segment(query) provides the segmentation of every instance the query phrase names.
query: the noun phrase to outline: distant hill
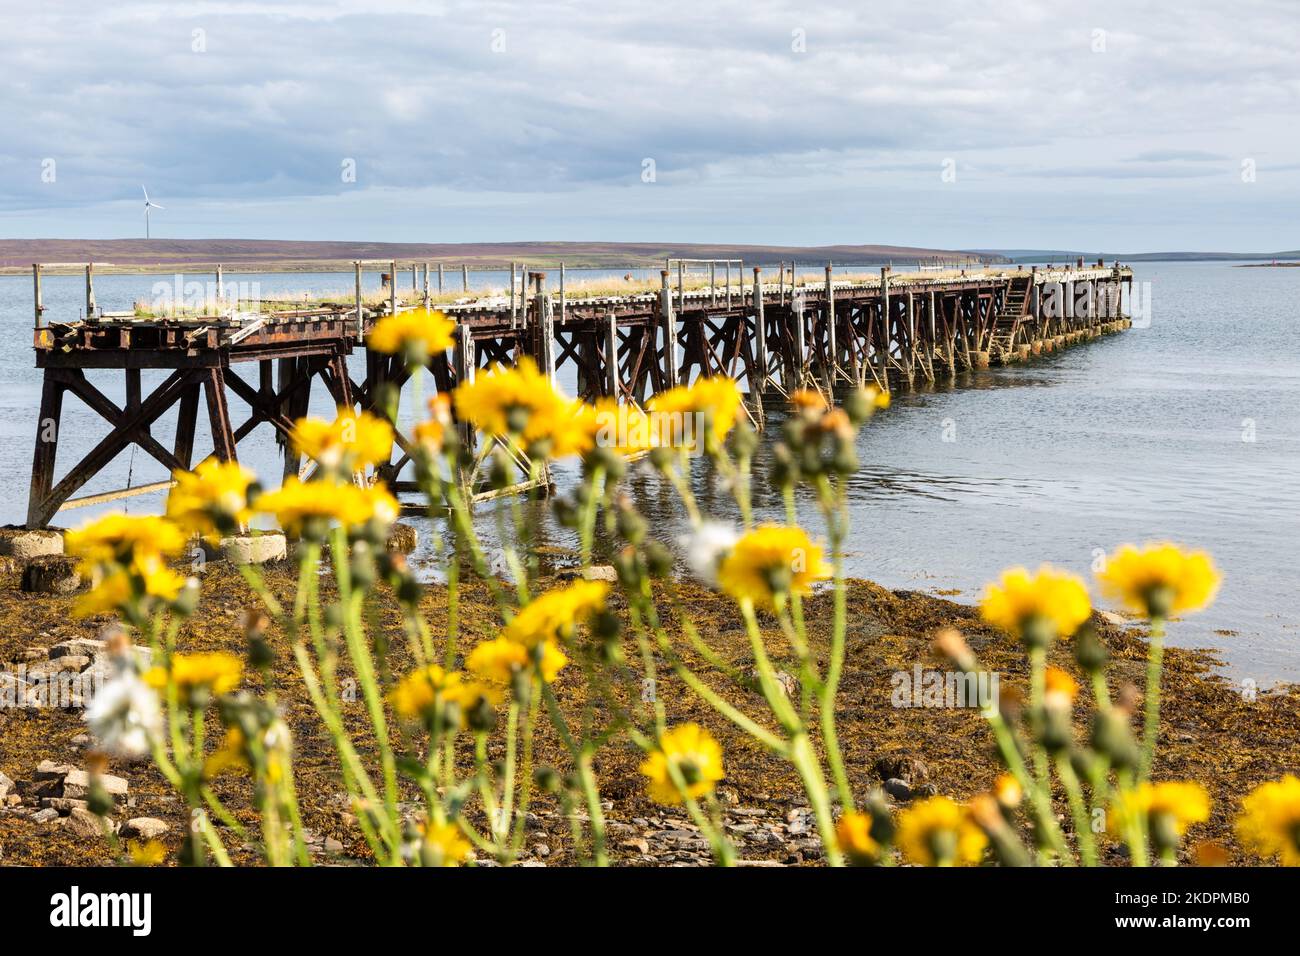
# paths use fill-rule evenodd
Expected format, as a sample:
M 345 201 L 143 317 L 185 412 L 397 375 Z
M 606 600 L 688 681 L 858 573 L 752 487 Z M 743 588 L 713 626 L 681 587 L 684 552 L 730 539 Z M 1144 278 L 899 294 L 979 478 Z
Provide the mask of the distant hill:
M 307 271 L 320 266 L 359 259 L 440 262 L 458 267 L 464 262 L 472 267 L 499 266 L 515 261 L 546 268 L 565 262 L 568 266 L 649 267 L 662 264 L 666 257 L 743 259 L 746 264 L 769 265 L 787 260 L 809 265 L 831 261 L 844 265 L 933 262 L 1004 262 L 1005 257 L 949 250 L 883 245 L 839 245 L 815 247 L 687 243 L 599 242 L 402 243 L 215 239 L 187 240 L 158 239 L 80 240 L 48 239 L 0 239 L 0 270 L 11 272 L 28 269 L 35 262 L 51 263 L 92 261 L 105 271 L 167 270 L 222 264 L 233 271 Z
M 1275 260 L 1283 261 L 1300 260 L 1300 250 L 1277 252 L 1241 253 L 1206 251 L 1176 251 L 1141 253 L 1125 253 L 1067 250 L 1019 249 L 967 250 L 973 255 L 1001 257 L 1012 262 L 1063 262 L 1083 257 L 1086 262 L 1094 262 L 1100 257 L 1109 262 L 1115 260 L 1125 263 L 1148 261 L 1230 261 Z

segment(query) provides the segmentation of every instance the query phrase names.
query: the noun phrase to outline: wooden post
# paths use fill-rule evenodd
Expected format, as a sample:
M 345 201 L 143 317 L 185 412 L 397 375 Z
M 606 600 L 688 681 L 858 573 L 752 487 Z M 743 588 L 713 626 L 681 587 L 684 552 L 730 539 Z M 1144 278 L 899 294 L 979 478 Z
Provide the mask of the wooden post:
M 559 268 L 559 321 L 564 324 L 566 317 L 566 273 L 565 264 L 560 261 Z
M 217 264 L 215 273 L 216 287 L 216 299 L 219 304 L 224 301 L 224 276 L 222 264 Z
M 510 281 L 509 302 L 511 325 L 512 330 L 518 326 L 518 312 L 516 304 L 516 285 L 517 269 L 516 264 L 513 260 L 510 265 Z
M 203 383 L 208 407 L 211 433 L 214 446 L 214 456 L 220 461 L 236 461 L 235 442 L 227 404 L 222 372 L 221 368 L 211 368 L 206 370 Z
M 463 263 L 462 266 L 462 283 L 464 292 L 468 292 L 469 288 L 468 277 L 468 265 Z
M 88 321 L 92 321 L 96 306 L 93 278 L 93 263 L 87 263 L 85 270 L 86 319 Z
M 726 271 L 725 274 L 726 290 L 725 294 L 726 308 L 730 310 L 732 303 L 731 278 L 731 260 L 727 260 L 725 267 Z
M 423 306 L 426 311 L 430 309 L 431 303 L 430 264 L 426 261 L 423 265 Z
M 611 309 L 606 313 L 604 331 L 605 337 L 606 373 L 607 377 L 606 386 L 606 394 L 620 399 L 617 321 L 616 313 Z
M 535 314 L 537 321 L 536 333 L 539 350 L 538 360 L 542 370 L 554 387 L 556 379 L 554 320 L 550 297 L 545 290 L 546 273 L 542 272 L 530 273 L 534 286 Z
M 678 276 L 678 312 L 685 313 L 684 288 L 684 263 L 679 259 L 677 268 Z
M 390 313 L 395 316 L 397 313 L 398 300 L 397 285 L 397 261 L 393 260 L 390 267 L 390 284 L 389 288 L 390 294 Z
M 661 297 L 660 308 L 664 337 L 664 375 L 666 387 L 671 388 L 678 384 L 678 373 L 676 359 L 676 328 L 668 268 L 661 271 Z
M 877 343 L 878 354 L 877 359 L 877 373 L 881 388 L 887 388 L 888 361 L 889 361 L 888 349 L 890 322 L 891 315 L 889 293 L 889 279 L 890 267 L 881 267 L 881 299 L 880 326 L 878 330 Z
M 34 298 L 35 322 L 35 328 L 42 328 L 44 324 L 43 319 L 43 314 L 45 310 L 42 298 L 42 268 L 40 264 L 33 264 Z
M 796 385 L 802 386 L 809 366 L 806 351 L 806 341 L 804 319 L 804 301 L 796 292 L 792 284 L 791 293 L 791 317 L 794 324 L 795 347 Z
M 27 528 L 43 528 L 49 519 L 44 516 L 44 506 L 52 491 L 58 440 L 61 427 L 61 410 L 64 387 L 55 377 L 52 370 L 47 369 L 44 376 L 29 493 Z
M 839 358 L 836 337 L 836 322 L 833 283 L 833 266 L 829 262 L 825 267 L 824 292 L 824 311 L 827 335 L 827 354 L 826 382 L 828 388 L 833 387 L 837 379 L 837 373 Z M 851 342 L 848 347 L 853 348 Z
M 711 307 L 716 307 L 717 303 L 716 276 L 716 261 L 710 261 L 710 303 Z
M 444 292 L 444 266 L 442 262 L 439 262 L 437 266 L 438 284 L 438 291 L 440 294 Z
M 475 378 L 476 364 L 475 346 L 469 324 L 461 321 L 456 327 L 453 360 L 457 384 L 473 382 Z M 461 420 L 458 424 L 461 441 L 465 448 L 473 450 L 474 445 L 474 426 L 467 421 Z
M 768 353 L 760 267 L 754 266 L 753 271 L 753 302 L 755 345 L 755 362 L 758 372 L 757 381 L 748 382 L 753 402 L 759 403 L 768 385 Z
M 413 262 L 411 267 L 412 277 L 412 292 L 418 291 L 419 287 L 418 282 L 418 268 L 417 264 Z
M 362 265 L 360 260 L 354 260 L 354 297 L 356 313 L 356 332 L 359 343 L 364 337 L 364 320 L 362 278 Z

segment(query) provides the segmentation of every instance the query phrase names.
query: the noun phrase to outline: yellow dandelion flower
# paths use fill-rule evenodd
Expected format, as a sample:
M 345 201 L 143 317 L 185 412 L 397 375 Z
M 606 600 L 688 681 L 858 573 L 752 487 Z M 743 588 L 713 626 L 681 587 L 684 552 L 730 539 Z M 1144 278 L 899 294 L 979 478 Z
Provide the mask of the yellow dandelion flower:
M 422 826 L 421 853 L 421 860 L 425 865 L 439 867 L 454 867 L 462 864 L 472 857 L 472 847 L 454 823 L 436 823 L 429 821 Z
M 988 585 L 980 604 L 981 617 L 989 624 L 1019 637 L 1030 645 L 1045 645 L 1058 636 L 1071 636 L 1091 616 L 1091 605 L 1086 587 L 1079 577 L 1043 564 L 1033 576 L 1024 568 L 1013 568 L 1004 572 L 998 583 Z
M 625 457 L 646 451 L 655 446 L 658 441 L 649 415 L 635 406 L 620 404 L 613 398 L 598 399 L 593 405 L 583 405 L 577 410 L 574 425 L 574 454 L 586 455 L 599 448 Z
M 1281 780 L 1263 783 L 1242 800 L 1242 811 L 1236 821 L 1236 829 L 1245 847 L 1266 858 L 1278 857 L 1284 866 L 1293 867 L 1300 866 L 1300 778 L 1288 773 Z
M 296 421 L 289 439 L 296 450 L 318 462 L 321 466 L 332 471 L 351 472 L 389 461 L 394 440 L 394 430 L 387 420 L 364 411 L 359 414 L 347 407 L 339 407 L 334 422 L 316 418 L 303 418 Z
M 428 401 L 430 417 L 417 423 L 414 432 L 415 440 L 433 454 L 441 451 L 447 434 L 452 425 L 449 395 L 440 393 Z
M 1220 583 L 1220 575 L 1208 554 L 1202 551 L 1188 552 L 1171 543 L 1150 543 L 1139 549 L 1132 545 L 1124 545 L 1107 558 L 1104 570 L 1097 575 L 1104 595 L 1124 604 L 1131 609 L 1152 617 L 1162 617 L 1201 610 L 1213 601 Z
M 110 513 L 67 533 L 65 537 L 65 551 L 69 556 L 82 559 L 84 566 L 110 563 L 129 564 L 137 557 L 149 556 L 170 557 L 178 556 L 185 548 L 187 536 L 173 521 L 155 516 L 130 516 L 123 513 Z
M 211 540 L 247 524 L 250 516 L 248 505 L 248 490 L 254 479 L 253 473 L 233 460 L 225 462 L 210 458 L 202 462 L 192 471 L 175 471 L 172 476 L 175 483 L 169 494 L 166 509 L 167 517 L 188 533 L 201 535 Z
M 1053 666 L 1048 666 L 1045 672 L 1045 697 L 1049 700 L 1053 699 L 1058 700 L 1066 706 L 1072 705 L 1077 695 L 1079 687 L 1077 683 L 1069 673 L 1060 668 Z
M 151 607 L 159 601 L 167 602 L 175 600 L 185 584 L 185 578 L 167 567 L 160 557 L 146 554 L 137 558 L 128 566 L 109 566 L 106 572 L 95 569 L 96 580 L 91 589 L 74 602 L 73 616 L 81 618 L 126 610 L 133 605 L 140 605 L 141 612 L 147 615 Z
M 569 631 L 578 623 L 586 620 L 604 608 L 609 586 L 606 582 L 578 580 L 566 586 L 550 590 L 538 596 L 518 611 L 503 631 L 502 636 L 530 648 L 539 643 L 550 640 Z
M 131 865 L 141 867 L 161 865 L 166 859 L 166 850 L 162 843 L 155 839 L 151 839 L 144 843 L 134 840 L 129 841 L 127 845 L 128 857 Z
M 913 804 L 900 813 L 896 833 L 896 841 L 908 861 L 925 866 L 971 865 L 980 862 L 987 840 L 986 835 L 972 819 L 967 808 L 944 796 L 936 796 Z
M 648 778 L 649 795 L 656 802 L 668 805 L 684 803 L 683 795 L 674 781 L 669 767 L 675 768 L 679 773 L 686 788 L 686 795 L 697 798 L 710 793 L 718 781 L 724 778 L 721 747 L 708 731 L 694 723 L 685 723 L 665 731 L 659 742 L 659 748 L 650 754 L 640 766 L 640 772 Z
M 314 525 L 322 528 L 335 521 L 351 530 L 373 521 L 389 525 L 399 515 L 399 504 L 383 484 L 376 484 L 361 488 L 351 483 L 324 479 L 304 482 L 291 475 L 279 489 L 264 493 L 256 499 L 253 506 L 256 511 L 273 514 L 282 528 L 291 535 L 298 536 Z
M 537 663 L 540 676 L 547 683 L 553 682 L 569 660 L 552 639 L 543 641 L 532 650 L 522 644 L 504 637 L 479 643 L 466 659 L 466 669 L 484 683 L 503 688 L 509 687 L 515 674 L 529 669 L 534 663 L 534 656 L 540 647 L 540 659 Z
M 872 821 L 871 817 L 865 813 L 850 811 L 842 814 L 836 824 L 836 839 L 840 850 L 852 864 L 860 866 L 873 865 L 879 861 L 882 848 L 871 835 Z
M 248 741 L 238 726 L 231 726 L 226 729 L 225 739 L 221 748 L 208 755 L 204 762 L 203 774 L 206 779 L 212 779 L 225 773 L 249 773 L 251 769 L 248 757 Z
M 1012 809 L 1019 806 L 1023 798 L 1023 790 L 1019 782 L 1012 774 L 1003 773 L 995 780 L 993 791 L 997 801 L 1003 808 Z
M 466 714 L 483 698 L 490 703 L 501 699 L 499 690 L 478 681 L 468 681 L 460 671 L 448 671 L 435 663 L 416 670 L 405 676 L 390 693 L 389 698 L 398 715 L 409 721 L 420 721 L 431 725 L 440 715 L 450 726 L 461 727 Z M 447 705 L 455 705 L 456 709 L 453 713 L 446 710 Z
M 676 387 L 655 395 L 648 404 L 656 430 L 658 444 L 678 446 L 698 439 L 693 423 L 686 420 L 689 416 L 702 415 L 707 423 L 707 429 L 704 434 L 706 447 L 722 442 L 735 424 L 741 404 L 741 394 L 737 383 L 732 379 L 724 377 L 699 378 L 695 383 Z
M 402 353 L 418 362 L 453 347 L 455 323 L 441 311 L 418 309 L 384 317 L 377 322 L 367 338 L 367 347 L 388 354 Z
M 801 388 L 794 391 L 790 397 L 792 406 L 798 411 L 816 413 L 824 412 L 828 407 L 828 403 L 822 394 L 815 389 Z
M 224 652 L 201 652 L 189 654 L 179 653 L 171 655 L 168 669 L 157 665 L 145 672 L 142 679 L 149 686 L 161 692 L 166 689 L 169 679 L 175 683 L 181 699 L 193 703 L 200 694 L 218 696 L 231 692 L 239 686 L 242 679 L 243 662 L 237 656 Z
M 524 356 L 514 368 L 498 365 L 491 370 L 457 386 L 453 396 L 454 406 L 459 416 L 487 434 L 508 436 L 525 446 L 552 439 L 557 428 L 565 429 L 575 411 L 573 402 L 558 392 L 548 377 L 540 372 L 532 359 Z
M 775 594 L 810 594 L 814 581 L 829 577 L 832 569 L 822 561 L 822 549 L 813 543 L 801 528 L 766 523 L 741 537 L 722 561 L 718 571 L 718 582 L 723 591 L 739 601 L 748 598 L 758 606 L 773 607 Z
M 1191 825 L 1208 821 L 1210 814 L 1210 799 L 1204 787 L 1197 782 L 1167 781 L 1156 783 L 1145 782 L 1132 790 L 1122 791 L 1118 794 L 1110 815 L 1110 830 L 1115 835 L 1121 835 L 1139 819 L 1144 820 L 1154 841 L 1160 848 L 1174 847 Z

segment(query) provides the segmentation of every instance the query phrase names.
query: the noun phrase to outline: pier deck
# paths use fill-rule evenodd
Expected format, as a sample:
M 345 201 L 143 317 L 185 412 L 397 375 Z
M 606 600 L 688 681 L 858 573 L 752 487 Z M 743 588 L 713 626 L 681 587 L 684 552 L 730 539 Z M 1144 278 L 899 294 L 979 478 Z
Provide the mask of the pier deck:
M 547 288 L 545 273 L 531 272 L 523 289 L 495 299 L 438 306 L 457 322 L 456 348 L 428 365 L 437 389 L 448 390 L 480 369 L 530 356 L 550 375 L 572 364 L 582 400 L 610 396 L 641 404 L 658 391 L 708 375 L 731 375 L 746 389 L 753 418 L 761 424 L 764 398 L 781 397 L 802 386 L 831 391 L 873 382 L 888 389 L 1017 360 L 1128 326 L 1125 292 L 1132 284 L 1132 270 L 1118 265 L 901 273 L 883 267 L 877 279 L 837 281 L 828 265 L 823 283 L 798 285 L 783 266 L 775 283 L 757 268 L 730 281 L 732 262 L 725 262 L 728 279 L 690 290 L 666 268 L 658 292 L 581 299 Z M 194 464 L 194 437 L 201 404 L 206 410 L 217 459 L 236 459 L 238 444 L 264 422 L 286 438 L 295 418 L 305 415 L 313 383 L 318 379 L 337 404 L 374 410 L 381 384 L 403 387 L 409 375 L 400 359 L 365 348 L 373 323 L 403 306 L 398 302 L 395 262 L 384 303 L 368 305 L 360 295 L 362 263 L 357 263 L 355 300 L 271 313 L 229 310 L 181 318 L 144 318 L 100 313 L 94 305 L 92 266 L 86 265 L 87 315 L 68 322 L 47 319 L 41 297 L 42 266 L 34 266 L 36 365 L 44 375 L 29 498 L 27 527 L 46 527 L 61 509 L 158 489 L 159 485 L 72 497 L 117 455 L 134 444 L 171 471 Z M 97 412 L 110 426 L 104 438 L 55 482 L 62 403 L 69 393 Z M 127 401 L 119 408 L 85 374 L 95 370 L 122 370 Z M 165 448 L 150 432 L 155 422 L 176 408 L 174 445 Z M 397 457 L 379 474 L 392 482 L 409 458 L 410 443 L 399 433 Z M 148 396 L 140 390 L 143 368 L 171 372 Z M 364 350 L 364 376 L 354 380 L 347 358 Z M 297 474 L 300 463 L 285 443 L 285 474 Z M 234 369 L 246 363 L 257 363 L 256 386 Z M 238 425 L 232 416 L 231 396 L 246 410 Z M 424 302 L 429 302 L 429 271 L 425 267 Z M 705 264 L 716 278 L 723 261 Z

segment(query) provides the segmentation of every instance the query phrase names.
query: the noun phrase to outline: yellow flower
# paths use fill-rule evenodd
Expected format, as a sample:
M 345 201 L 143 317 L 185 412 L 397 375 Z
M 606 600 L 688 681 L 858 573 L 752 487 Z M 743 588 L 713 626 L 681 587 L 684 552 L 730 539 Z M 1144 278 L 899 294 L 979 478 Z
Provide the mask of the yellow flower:
M 1066 708 L 1072 705 L 1078 693 L 1078 684 L 1069 673 L 1055 666 L 1048 666 L 1045 672 L 1045 698 L 1048 702 L 1057 701 Z
M 993 791 L 998 803 L 1006 809 L 1013 809 L 1019 806 L 1023 798 L 1023 790 L 1018 781 L 1012 774 L 1002 773 L 995 781 Z
M 253 473 L 234 461 L 224 462 L 209 458 L 202 462 L 191 472 L 176 470 L 172 476 L 175 483 L 167 500 L 167 517 L 187 532 L 214 539 L 248 523 L 250 515 L 247 498 L 249 485 L 255 480 Z
M 604 607 L 609 587 L 605 582 L 578 580 L 566 586 L 545 592 L 520 609 L 506 626 L 502 636 L 530 648 L 539 643 L 553 639 L 561 633 L 566 633 L 576 624 L 589 618 Z
M 290 438 L 295 449 L 316 461 L 323 467 L 332 471 L 351 472 L 389 461 L 395 433 L 389 421 L 367 412 L 355 413 L 351 408 L 339 407 L 336 419 L 332 423 L 316 418 L 302 418 L 295 422 Z
M 361 488 L 351 483 L 324 479 L 304 482 L 291 475 L 279 489 L 261 494 L 253 504 L 256 511 L 274 514 L 281 527 L 292 536 L 302 535 L 305 526 L 322 525 L 337 522 L 347 528 L 354 529 L 374 520 L 389 525 L 399 514 L 399 504 L 384 485 L 377 484 Z
M 137 556 L 177 556 L 185 549 L 186 535 L 177 525 L 168 519 L 154 516 L 131 516 L 121 513 L 110 513 L 65 534 L 65 550 L 68 555 L 82 559 L 84 566 L 107 563 L 130 564 Z
M 418 309 L 384 317 L 376 323 L 367 340 L 368 347 L 387 354 L 403 353 L 421 362 L 431 355 L 444 352 L 453 346 L 455 323 L 440 311 Z
M 456 825 L 451 823 L 435 823 L 430 821 L 422 824 L 421 859 L 424 865 L 439 867 L 455 867 L 472 857 L 472 847 L 463 836 Z
M 882 848 L 871 835 L 872 820 L 870 816 L 861 812 L 851 811 L 842 814 L 837 822 L 836 829 L 836 838 L 840 851 L 855 865 L 862 866 L 875 864 L 879 861 Z
M 441 452 L 446 435 L 452 424 L 450 409 L 450 400 L 447 394 L 441 392 L 428 401 L 430 417 L 421 421 L 415 426 L 414 435 L 417 442 L 433 454 Z
M 791 403 L 795 409 L 802 412 L 819 413 L 826 411 L 828 407 L 827 401 L 821 393 L 814 389 L 801 388 L 794 391 L 790 397 Z
M 454 404 L 458 415 L 488 435 L 506 436 L 530 453 L 541 456 L 559 457 L 580 452 L 584 441 L 580 418 L 581 405 L 559 393 L 546 375 L 542 374 L 530 358 L 523 357 L 513 369 L 499 365 L 487 373 L 458 385 L 454 393 Z
M 1213 601 L 1220 583 L 1220 576 L 1209 555 L 1203 551 L 1188 552 L 1171 543 L 1152 543 L 1139 548 L 1127 544 L 1107 558 L 1105 568 L 1098 576 L 1103 593 L 1134 610 L 1152 617 L 1166 617 L 1176 614 L 1201 610 Z
M 614 398 L 601 398 L 593 405 L 584 405 L 578 410 L 574 428 L 574 453 L 585 455 L 598 448 L 605 449 L 623 457 L 647 451 L 658 443 L 650 416 L 636 406 L 619 404 Z
M 1207 821 L 1210 815 L 1210 799 L 1204 787 L 1196 782 L 1167 781 L 1156 783 L 1144 782 L 1133 790 L 1119 792 L 1113 810 L 1110 829 L 1117 835 L 1122 835 L 1128 827 L 1138 819 L 1145 819 L 1153 840 L 1161 848 L 1172 848 L 1185 834 L 1190 825 Z
M 535 652 L 522 644 L 504 637 L 498 638 L 478 644 L 467 658 L 466 667 L 476 678 L 490 685 L 505 688 L 510 686 L 515 673 L 525 671 L 533 664 Z M 545 640 L 536 646 L 540 649 L 539 674 L 546 683 L 553 682 L 562 668 L 567 664 L 568 659 L 553 640 Z
M 1045 645 L 1057 636 L 1070 636 L 1090 617 L 1091 607 L 1086 585 L 1076 576 L 1044 565 L 1032 576 L 1026 569 L 1017 567 L 1005 571 L 998 584 L 988 584 L 980 605 L 981 618 L 988 623 L 1022 639 L 1030 645 Z
M 440 715 L 452 730 L 463 725 L 466 714 L 482 699 L 492 702 L 501 699 L 498 689 L 477 681 L 468 681 L 460 671 L 448 671 L 435 663 L 416 670 L 405 676 L 390 693 L 390 700 L 399 716 L 410 721 L 420 721 L 431 725 Z M 444 709 L 449 705 L 455 705 L 457 709 L 453 714 Z
M 223 746 L 208 756 L 204 762 L 204 778 L 211 779 L 223 774 L 232 772 L 247 773 L 251 770 L 248 758 L 248 744 L 244 734 L 236 725 L 227 728 Z
M 980 861 L 988 838 L 971 818 L 967 809 L 945 796 L 936 796 L 916 803 L 901 812 L 896 831 L 896 841 L 906 858 L 914 863 L 926 866 L 972 865 Z
M 197 692 L 218 696 L 228 693 L 238 687 L 241 681 L 243 664 L 239 658 L 226 652 L 202 652 L 189 654 L 177 653 L 170 657 L 170 670 L 161 666 L 154 666 L 143 675 L 143 682 L 161 692 L 167 687 L 169 678 L 176 683 L 179 696 L 187 702 L 194 702 Z
M 721 442 L 734 426 L 741 403 L 741 394 L 735 380 L 724 377 L 700 378 L 691 385 L 678 386 L 655 395 L 648 404 L 656 430 L 658 444 L 680 446 L 698 440 L 693 424 L 686 421 L 686 416 L 703 415 L 707 423 L 707 430 L 704 435 L 706 448 Z
M 128 856 L 132 866 L 156 866 L 162 864 L 166 858 L 166 849 L 159 841 L 152 839 L 144 843 L 134 840 L 129 841 L 127 846 Z
M 141 602 L 150 605 L 157 601 L 174 601 L 185 584 L 183 577 L 166 566 L 160 557 L 146 554 L 137 558 L 128 566 L 108 565 L 106 571 L 95 569 L 97 579 L 90 590 L 74 602 L 73 615 L 80 618 L 121 611 Z M 147 617 L 151 606 L 140 606 L 139 610 Z
M 1300 866 L 1300 778 L 1288 773 L 1279 781 L 1266 782 L 1258 787 L 1242 801 L 1242 813 L 1237 817 L 1236 828 L 1244 846 L 1264 857 L 1279 857 L 1283 865 L 1290 867 Z
M 667 730 L 661 737 L 659 749 L 650 754 L 640 767 L 640 772 L 649 778 L 649 794 L 655 802 L 671 805 L 684 803 L 683 795 L 672 777 L 670 766 L 678 771 L 686 788 L 686 795 L 697 798 L 710 793 L 716 783 L 724 778 L 721 747 L 708 731 L 694 723 L 686 723 Z
M 813 543 L 802 529 L 791 526 L 769 524 L 760 526 L 741 537 L 722 561 L 718 573 L 718 582 L 723 591 L 739 601 L 748 598 L 758 606 L 773 607 L 775 593 L 809 595 L 814 581 L 829 577 L 831 570 L 823 561 L 821 548 Z

